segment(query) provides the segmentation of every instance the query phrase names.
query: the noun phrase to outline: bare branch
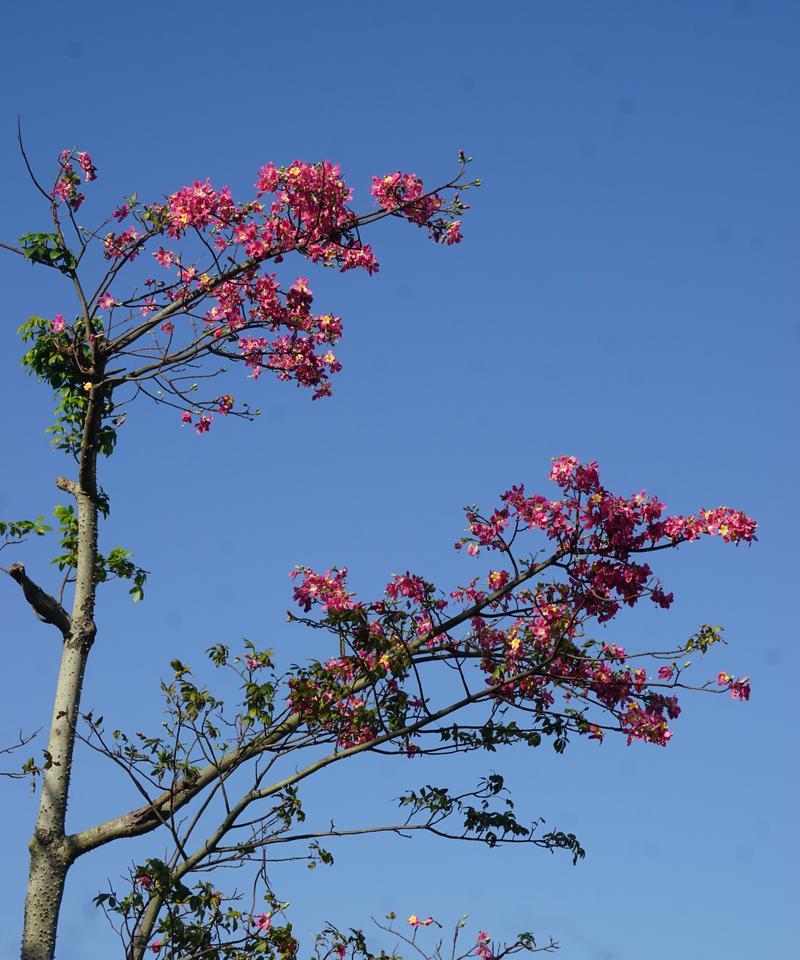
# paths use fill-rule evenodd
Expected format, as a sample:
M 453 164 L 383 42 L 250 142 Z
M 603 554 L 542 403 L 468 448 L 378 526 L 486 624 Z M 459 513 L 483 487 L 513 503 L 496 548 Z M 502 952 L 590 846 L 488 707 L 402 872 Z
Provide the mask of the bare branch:
M 32 608 L 38 619 L 45 623 L 51 624 L 57 627 L 65 639 L 69 636 L 71 629 L 71 619 L 67 612 L 55 598 L 47 593 L 33 581 L 29 578 L 22 563 L 14 563 L 7 571 L 8 575 L 21 586 L 25 598 Z

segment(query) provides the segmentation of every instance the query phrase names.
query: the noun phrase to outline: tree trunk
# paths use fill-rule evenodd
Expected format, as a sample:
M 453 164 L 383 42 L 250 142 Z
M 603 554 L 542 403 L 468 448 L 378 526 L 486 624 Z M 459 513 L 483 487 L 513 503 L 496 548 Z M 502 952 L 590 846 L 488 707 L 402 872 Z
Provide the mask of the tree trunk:
M 31 859 L 27 894 L 25 906 L 24 929 L 21 955 L 24 960 L 51 960 L 55 953 L 56 933 L 65 881 L 70 862 L 61 844 L 40 838 L 37 831 L 30 843 Z
M 98 556 L 98 515 L 96 474 L 97 444 L 103 401 L 99 388 L 94 388 L 89 399 L 83 428 L 77 484 L 60 478 L 57 485 L 72 494 L 77 504 L 77 555 L 71 631 L 64 644 L 55 697 L 47 751 L 49 755 L 43 772 L 36 825 L 29 846 L 31 855 L 21 954 L 22 960 L 54 960 L 59 913 L 67 872 L 76 855 L 66 839 L 65 822 L 76 730 L 86 664 L 95 636 L 94 612 L 96 588 L 95 576 Z

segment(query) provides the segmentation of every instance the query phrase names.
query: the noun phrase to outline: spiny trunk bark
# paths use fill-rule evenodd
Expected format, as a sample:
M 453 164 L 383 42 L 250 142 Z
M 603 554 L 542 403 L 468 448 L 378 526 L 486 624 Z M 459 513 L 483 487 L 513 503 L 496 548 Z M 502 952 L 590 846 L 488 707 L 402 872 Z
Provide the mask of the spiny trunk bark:
M 51 758 L 42 776 L 38 812 L 33 836 L 29 845 L 31 855 L 21 954 L 22 960 L 54 960 L 57 926 L 67 872 L 76 855 L 66 839 L 65 822 L 76 730 L 86 663 L 95 635 L 94 613 L 96 588 L 95 577 L 98 553 L 98 516 L 96 470 L 97 448 L 103 401 L 98 389 L 89 398 L 81 445 L 77 483 L 62 481 L 58 484 L 73 495 L 77 504 L 77 559 L 71 630 L 64 644 L 53 708 L 53 713 L 47 750 Z

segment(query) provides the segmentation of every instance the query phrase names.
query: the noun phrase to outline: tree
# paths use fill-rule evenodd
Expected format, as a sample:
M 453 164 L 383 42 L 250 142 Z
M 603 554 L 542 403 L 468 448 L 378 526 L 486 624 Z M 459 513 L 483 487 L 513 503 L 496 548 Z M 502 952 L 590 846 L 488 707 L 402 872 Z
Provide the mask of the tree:
M 206 651 L 213 683 L 175 659 L 162 686 L 167 719 L 158 735 L 107 730 L 102 718 L 81 710 L 82 678 L 96 637 L 95 608 L 100 584 L 126 579 L 134 601 L 142 598 L 147 575 L 125 548 L 101 549 L 99 530 L 110 500 L 98 479 L 98 457 L 111 455 L 132 402 L 145 395 L 202 436 L 216 417 L 258 415 L 212 385 L 237 363 L 256 380 L 265 370 L 325 397 L 340 366 L 332 350 L 343 333 L 340 317 L 314 313 L 307 278 L 287 285 L 263 269 L 292 255 L 340 270 L 378 271 L 376 256 L 361 235 L 375 220 L 390 217 L 415 223 L 439 244 L 459 243 L 464 190 L 479 184 L 464 178 L 468 157 L 461 153 L 456 177 L 430 192 L 418 176 L 397 171 L 371 181 L 377 211 L 358 215 L 338 166 L 326 161 L 260 169 L 254 200 L 238 204 L 227 190 L 196 182 L 151 205 L 129 196 L 96 229 L 82 226 L 83 186 L 97 177 L 91 155 L 77 149 L 62 151 L 52 186 L 38 181 L 22 149 L 28 172 L 51 212 L 53 231 L 27 234 L 4 249 L 64 275 L 77 301 L 74 316 L 32 317 L 21 328 L 25 367 L 54 390 L 58 399 L 52 442 L 76 463 L 75 476 L 55 480 L 73 502 L 58 507 L 60 589 L 50 594 L 16 561 L 7 570 L 37 617 L 62 634 L 63 651 L 45 760 L 22 766 L 39 784 L 39 810 L 33 837 L 22 949 L 23 960 L 47 960 L 54 956 L 59 909 L 69 867 L 79 858 L 112 841 L 156 832 L 168 851 L 131 866 L 124 890 L 102 891 L 96 900 L 119 930 L 127 957 L 141 960 L 147 951 L 174 958 L 278 956 L 291 960 L 299 948 L 268 870 L 280 851 L 302 843 L 311 862 L 330 862 L 324 838 L 387 831 L 404 834 L 416 831 L 487 844 L 520 843 L 567 851 L 576 862 L 585 854 L 575 835 L 518 819 L 501 777 L 491 773 L 467 793 L 429 784 L 404 793 L 395 823 L 305 829 L 300 784 L 327 766 L 370 752 L 408 757 L 479 751 L 512 744 L 534 748 L 547 739 L 561 753 L 573 735 L 600 740 L 610 733 L 665 746 L 680 710 L 676 690 L 727 691 L 736 699 L 748 699 L 748 682 L 720 672 L 715 681 L 688 682 L 686 655 L 701 655 L 721 640 L 721 628 L 708 625 L 670 649 L 628 651 L 596 638 L 591 629 L 646 598 L 665 609 L 673 602 L 647 563 L 651 555 L 714 534 L 733 544 L 754 541 L 756 524 L 743 513 L 726 507 L 669 517 L 659 499 L 643 494 L 617 496 L 601 485 L 597 464 L 558 456 L 549 475 L 559 490 L 556 500 L 513 486 L 492 511 L 466 508 L 467 531 L 455 546 L 472 557 L 489 556 L 492 562 L 464 585 L 442 590 L 412 572 L 392 576 L 382 597 L 361 602 L 347 587 L 347 569 L 295 569 L 293 622 L 330 635 L 330 658 L 280 671 L 270 650 L 218 644 Z M 65 816 L 77 739 L 126 772 L 134 791 L 134 807 L 90 828 L 69 834 Z M 361 932 L 328 927 L 316 939 L 317 956 L 372 955 Z M 213 870 L 227 865 L 251 870 L 262 899 L 243 902 L 241 889 L 219 890 Z M 498 958 L 521 949 L 544 951 L 528 933 L 500 946 L 482 932 L 463 955 Z M 4 547 L 50 532 L 41 519 L 0 524 Z M 154 280 L 141 265 L 150 251 L 168 279 Z M 410 917 L 413 946 L 417 931 L 436 922 Z

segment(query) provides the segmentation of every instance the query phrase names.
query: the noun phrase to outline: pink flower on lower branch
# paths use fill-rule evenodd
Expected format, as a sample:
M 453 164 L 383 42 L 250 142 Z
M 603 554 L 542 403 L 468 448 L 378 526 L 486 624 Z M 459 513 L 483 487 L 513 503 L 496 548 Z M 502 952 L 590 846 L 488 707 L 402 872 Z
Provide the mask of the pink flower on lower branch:
M 718 673 L 718 685 L 726 687 L 733 699 L 743 701 L 749 701 L 751 692 L 751 686 L 749 682 L 749 676 L 738 680 L 725 672 Z
M 730 686 L 729 690 L 733 699 L 745 701 L 749 701 L 751 691 L 751 687 L 748 681 L 749 678 L 744 678 L 741 680 L 736 681 Z
M 484 931 L 479 931 L 476 943 L 476 954 L 483 960 L 493 960 L 493 953 L 491 949 L 491 942 L 488 933 Z
M 261 914 L 253 918 L 256 929 L 266 932 L 271 928 L 271 914 Z

